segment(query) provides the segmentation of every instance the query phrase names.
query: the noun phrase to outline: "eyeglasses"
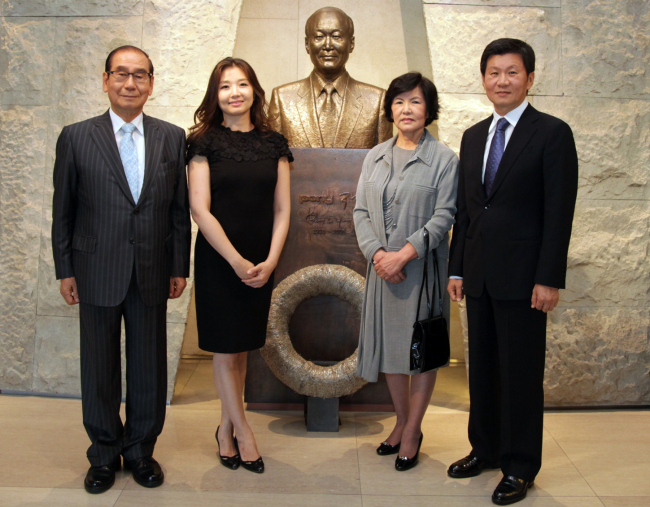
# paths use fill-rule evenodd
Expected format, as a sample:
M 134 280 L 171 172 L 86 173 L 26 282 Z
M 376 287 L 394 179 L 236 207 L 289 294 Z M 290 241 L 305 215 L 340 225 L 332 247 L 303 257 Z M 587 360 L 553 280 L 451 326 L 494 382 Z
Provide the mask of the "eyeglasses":
M 135 83 L 139 84 L 143 84 L 147 82 L 153 75 L 152 73 L 138 72 L 113 71 L 108 71 L 107 73 L 113 76 L 114 80 L 119 83 L 126 82 L 131 75 Z

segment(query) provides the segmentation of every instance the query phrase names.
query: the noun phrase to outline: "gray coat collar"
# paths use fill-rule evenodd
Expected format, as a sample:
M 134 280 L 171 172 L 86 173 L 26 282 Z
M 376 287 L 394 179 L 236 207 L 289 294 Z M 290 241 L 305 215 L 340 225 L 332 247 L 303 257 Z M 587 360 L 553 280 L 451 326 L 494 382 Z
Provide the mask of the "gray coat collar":
M 430 167 L 433 162 L 434 154 L 436 150 L 436 146 L 438 142 L 426 128 L 423 135 L 421 138 L 413 156 L 409 161 L 410 162 L 417 158 Z M 383 157 L 389 165 L 392 163 L 392 157 L 393 149 L 396 143 L 397 136 L 394 136 L 391 140 L 387 141 L 384 146 L 380 149 L 375 158 L 375 162 L 379 161 Z

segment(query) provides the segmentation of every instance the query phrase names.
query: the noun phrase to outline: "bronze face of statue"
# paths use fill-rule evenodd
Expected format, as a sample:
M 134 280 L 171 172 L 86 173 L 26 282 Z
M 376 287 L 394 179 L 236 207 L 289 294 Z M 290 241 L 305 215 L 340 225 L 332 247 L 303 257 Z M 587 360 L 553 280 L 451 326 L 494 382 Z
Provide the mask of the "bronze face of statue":
M 273 90 L 269 111 L 269 115 L 273 128 L 287 137 L 290 147 L 337 148 L 370 148 L 392 137 L 392 125 L 385 119 L 383 108 L 385 91 L 380 88 L 356 81 L 346 72 L 345 65 L 355 45 L 353 21 L 341 10 L 330 6 L 316 11 L 307 20 L 305 28 L 305 47 L 315 67 L 312 73 L 305 79 L 277 87 Z

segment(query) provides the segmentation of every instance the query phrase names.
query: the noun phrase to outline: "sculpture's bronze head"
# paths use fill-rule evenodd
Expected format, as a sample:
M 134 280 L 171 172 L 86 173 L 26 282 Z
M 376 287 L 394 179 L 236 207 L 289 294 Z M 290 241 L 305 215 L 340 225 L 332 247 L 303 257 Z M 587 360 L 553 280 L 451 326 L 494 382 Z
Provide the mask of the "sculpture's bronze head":
M 354 27 L 352 19 L 340 9 L 332 7 L 325 7 L 314 12 L 308 19 L 305 26 L 305 46 L 317 73 L 328 80 L 333 80 L 344 72 L 346 63 L 354 47 Z

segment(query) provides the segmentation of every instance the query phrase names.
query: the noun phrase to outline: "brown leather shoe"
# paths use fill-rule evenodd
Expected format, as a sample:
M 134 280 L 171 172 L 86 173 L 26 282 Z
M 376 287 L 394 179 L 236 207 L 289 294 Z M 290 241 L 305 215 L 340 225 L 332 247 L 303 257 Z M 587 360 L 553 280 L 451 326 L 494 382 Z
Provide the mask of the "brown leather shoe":
M 533 486 L 533 482 L 512 476 L 504 476 L 496 488 L 492 496 L 492 502 L 498 505 L 508 505 L 523 500 L 526 496 L 528 489 Z

